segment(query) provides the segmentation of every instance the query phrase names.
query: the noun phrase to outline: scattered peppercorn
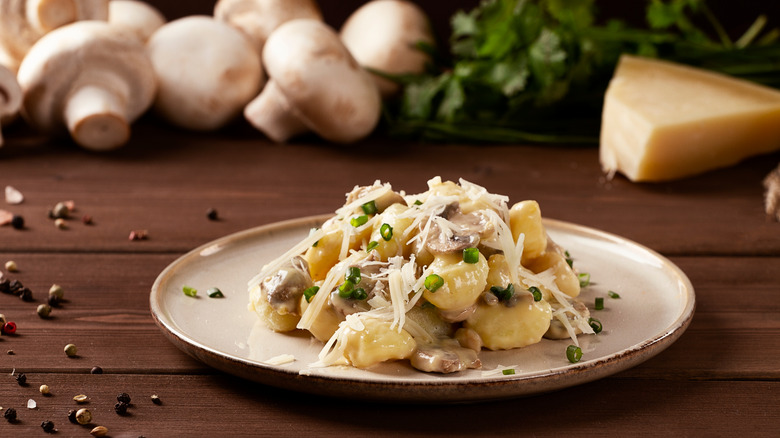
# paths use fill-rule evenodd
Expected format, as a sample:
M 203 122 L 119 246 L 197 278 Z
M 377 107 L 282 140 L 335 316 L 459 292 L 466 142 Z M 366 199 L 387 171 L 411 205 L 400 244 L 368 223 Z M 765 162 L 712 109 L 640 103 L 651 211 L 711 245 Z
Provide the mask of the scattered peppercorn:
M 9 355 L 13 355 L 15 354 L 14 350 L 7 350 L 6 354 Z
M 75 396 L 72 399 L 78 403 L 86 403 L 88 400 L 88 396 L 84 394 L 80 394 Z
M 50 433 L 54 431 L 55 429 L 54 423 L 52 421 L 46 420 L 41 423 L 41 426 L 45 432 Z
M 210 220 L 214 221 L 218 219 L 218 214 L 217 210 L 213 208 L 209 208 L 207 211 L 207 218 Z
M 127 403 L 120 401 L 114 405 L 114 409 L 117 414 L 122 415 L 126 414 L 129 406 L 128 403 Z
M 9 408 L 7 409 L 6 409 L 3 415 L 5 419 L 9 422 L 13 422 L 16 421 L 17 417 L 17 413 L 15 409 L 13 408 Z
M 52 307 L 59 307 L 60 303 L 60 299 L 59 299 L 55 296 L 49 296 L 48 301 L 47 299 L 47 304 Z
M 151 394 L 151 400 L 154 404 L 159 405 L 163 404 L 160 398 L 157 394 L 153 394 L 152 396 Z
M 91 225 L 93 224 L 93 220 L 91 216 L 89 215 L 84 215 L 82 218 L 82 223 L 86 225 Z
M 102 437 L 107 435 L 108 431 L 107 427 L 101 426 L 97 426 L 90 431 L 90 434 L 96 437 Z
M 33 301 L 33 296 L 32 291 L 28 288 L 26 287 L 19 291 L 19 297 L 24 301 L 28 302 Z
M 0 281 L 0 293 L 10 293 L 10 280 L 6 278 L 1 280 Z
M 92 415 L 90 411 L 86 409 L 83 408 L 76 411 L 75 418 L 77 423 L 83 425 L 90 423 L 92 419 Z
M 49 317 L 52 310 L 52 307 L 48 304 L 39 304 L 37 308 L 37 313 L 39 317 L 43 318 L 47 318 Z
M 148 234 L 147 230 L 134 230 L 130 232 L 129 236 L 129 240 L 132 241 L 146 240 L 148 236 Z
M 17 327 L 15 323 L 11 321 L 4 323 L 1 330 L 3 334 L 6 334 L 11 335 L 16 333 Z
M 65 354 L 69 357 L 75 357 L 77 354 L 77 347 L 73 344 L 67 344 L 64 348 L 64 350 Z
M 5 322 L 6 324 L 7 320 L 4 314 L 0 314 L 0 328 Z
M 77 410 L 73 409 L 68 411 L 68 418 L 71 423 L 77 424 L 76 415 Z
M 44 384 L 39 387 L 39 392 L 43 395 L 50 395 L 50 390 L 49 386 Z
M 117 401 L 122 402 L 129 404 L 131 400 L 130 396 L 126 393 L 125 394 L 124 392 L 117 395 Z
M 10 260 L 5 263 L 5 269 L 9 272 L 18 272 L 18 266 L 16 262 L 12 260 Z
M 21 290 L 25 288 L 24 287 L 23 285 L 20 281 L 16 280 L 12 280 L 9 284 L 9 293 L 16 295 L 19 295 Z
M 25 374 L 24 373 L 20 373 L 15 376 L 15 377 L 19 385 L 22 386 L 26 384 L 27 378 Z
M 91 374 L 103 374 L 103 370 L 102 368 L 98 366 L 94 366 L 90 371 Z
M 70 210 L 65 202 L 58 202 L 55 206 L 49 213 L 50 218 L 56 219 L 60 219 L 67 218 L 69 215 Z
M 59 285 L 58 284 L 54 284 L 50 287 L 49 292 L 49 296 L 51 297 L 55 297 L 59 300 L 63 299 L 64 297 L 64 292 L 63 288 Z
M 19 230 L 24 229 L 25 222 L 23 217 L 19 215 L 13 215 L 12 217 L 11 224 L 13 228 Z
M 65 220 L 62 218 L 57 218 L 54 223 L 57 228 L 61 229 L 65 229 L 67 228 L 67 224 Z

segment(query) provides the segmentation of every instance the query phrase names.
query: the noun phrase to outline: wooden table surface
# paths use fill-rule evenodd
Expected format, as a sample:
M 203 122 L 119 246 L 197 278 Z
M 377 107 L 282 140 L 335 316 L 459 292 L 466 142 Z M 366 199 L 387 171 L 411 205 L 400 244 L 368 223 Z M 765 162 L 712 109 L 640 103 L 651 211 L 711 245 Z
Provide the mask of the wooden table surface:
M 87 394 L 95 425 L 106 425 L 112 437 L 211 436 L 482 436 L 501 435 L 546 436 L 585 435 L 616 436 L 776 436 L 780 419 L 780 227 L 764 215 L 762 179 L 780 160 L 780 153 L 750 159 L 734 167 L 675 182 L 637 185 L 619 176 L 609 182 L 600 171 L 597 148 L 568 146 L 423 144 L 390 140 L 379 134 L 349 147 L 331 145 L 309 137 L 281 146 L 269 142 L 241 121 L 212 134 L 177 130 L 148 115 L 135 125 L 130 144 L 117 152 L 100 154 L 83 151 L 64 139 L 45 139 L 18 125 L 5 129 L 7 143 L 0 151 L 0 186 L 12 185 L 26 195 L 23 204 L 0 206 L 26 218 L 25 230 L 0 227 L 0 261 L 15 260 L 20 272 L 4 274 L 32 289 L 34 302 L 0 294 L 0 312 L 18 324 L 17 335 L 0 337 L 0 406 L 18 411 L 18 422 L 0 421 L 0 436 L 42 436 L 41 421 L 52 420 L 61 436 L 88 436 L 89 428 L 68 422 L 74 394 Z M 634 240 L 670 258 L 688 275 L 696 291 L 697 308 L 692 324 L 679 340 L 657 356 L 636 367 L 598 381 L 532 397 L 470 404 L 406 404 L 372 403 L 307 395 L 257 384 L 211 369 L 179 350 L 163 336 L 150 314 L 149 293 L 156 276 L 169 264 L 189 250 L 230 233 L 278 221 L 334 211 L 355 184 L 369 184 L 378 179 L 411 193 L 425 191 L 425 182 L 434 175 L 456 180 L 461 177 L 516 200 L 537 199 L 545 216 L 597 228 Z M 45 320 L 36 315 L 36 306 L 45 301 L 51 284 L 62 285 L 67 300 Z M 47 213 L 53 205 L 73 199 L 77 211 L 65 230 L 56 228 Z M 112 408 L 121 391 L 133 397 L 129 414 L 120 416 Z M 78 345 L 78 357 L 68 359 L 62 349 L 68 342 Z M 129 241 L 130 231 L 148 230 L 148 240 Z M 208 208 L 217 209 L 220 219 L 214 222 L 205 216 Z M 26 373 L 27 383 L 20 386 L 11 373 Z M 38 393 L 42 383 L 52 388 L 48 397 Z M 94 218 L 90 226 L 79 221 L 84 214 Z M 159 394 L 161 405 L 151 403 L 150 395 Z M 26 409 L 29 398 L 37 401 L 36 409 Z M 103 374 L 90 374 L 94 366 L 102 367 Z

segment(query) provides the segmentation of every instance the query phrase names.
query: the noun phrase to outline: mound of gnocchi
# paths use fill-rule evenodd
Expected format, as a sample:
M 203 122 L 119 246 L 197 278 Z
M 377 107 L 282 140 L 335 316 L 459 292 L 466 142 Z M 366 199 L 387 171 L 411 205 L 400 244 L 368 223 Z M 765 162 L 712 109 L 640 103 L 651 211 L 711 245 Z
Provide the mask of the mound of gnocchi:
M 550 239 L 544 227 L 538 202 L 529 199 L 509 206 L 509 197 L 489 193 L 485 188 L 461 179 L 458 183 L 436 177 L 428 181 L 428 191 L 411 195 L 395 191 L 388 182 L 355 187 L 334 215 L 287 252 L 268 264 L 249 283 L 250 307 L 270 329 L 280 333 L 304 329 L 324 345 L 314 366 L 348 365 L 364 369 L 386 361 L 403 360 L 424 372 L 451 373 L 482 366 L 478 355 L 482 349 L 499 350 L 520 348 L 540 342 L 544 338 L 577 340 L 577 335 L 593 333 L 587 308 L 576 299 L 580 293 L 580 281 L 564 250 Z

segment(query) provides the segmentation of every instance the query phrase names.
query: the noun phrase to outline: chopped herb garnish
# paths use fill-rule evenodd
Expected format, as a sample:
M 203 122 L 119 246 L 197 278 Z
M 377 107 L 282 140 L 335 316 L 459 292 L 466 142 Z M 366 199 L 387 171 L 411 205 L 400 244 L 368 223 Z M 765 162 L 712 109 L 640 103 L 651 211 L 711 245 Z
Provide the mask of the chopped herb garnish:
M 571 363 L 575 363 L 579 362 L 582 357 L 583 352 L 582 352 L 581 348 L 575 345 L 568 345 L 566 352 L 566 357 Z
M 338 293 L 341 298 L 350 298 L 354 289 L 354 283 L 350 281 L 346 281 L 338 287 Z
M 416 201 L 412 204 L 418 206 L 423 204 L 422 201 L 418 200 L 414 200 Z
M 540 289 L 536 286 L 532 286 L 528 288 L 528 291 L 533 294 L 534 300 L 535 301 L 541 301 L 542 297 L 542 294 Z
M 366 249 L 367 252 L 371 252 L 373 250 L 378 246 L 378 242 L 376 241 L 370 241 Z
M 490 288 L 490 292 L 497 297 L 499 301 L 508 301 L 514 294 L 514 287 L 512 283 L 509 283 L 506 288 L 502 288 L 498 286 L 494 286 Z
M 444 285 L 444 279 L 440 276 L 436 274 L 431 274 L 426 277 L 424 284 L 425 288 L 431 292 L 434 292 Z
M 223 292 L 218 288 L 217 287 L 213 287 L 207 290 L 207 295 L 211 298 L 223 298 L 224 296 Z
M 601 332 L 603 328 L 602 324 L 599 319 L 593 318 L 589 318 L 588 322 L 591 327 L 594 331 L 597 334 Z
M 350 220 L 350 224 L 354 227 L 359 227 L 367 223 L 368 219 L 368 215 L 363 215 L 354 217 Z
M 197 296 L 197 289 L 196 289 L 192 287 L 184 285 L 182 289 L 184 294 L 188 296 L 193 297 Z
M 312 245 L 312 247 L 317 247 L 319 242 L 319 240 L 315 241 Z
M 380 228 L 380 234 L 383 240 L 388 241 L 392 239 L 393 235 L 393 227 L 387 223 L 383 223 L 381 227 Z
M 573 268 L 573 260 L 570 255 L 570 254 L 567 249 L 564 253 L 565 255 L 565 260 L 569 267 L 572 268 Z
M 367 292 L 362 288 L 357 288 L 353 290 L 351 298 L 358 300 L 363 300 L 367 299 Z
M 581 289 L 582 288 L 586 287 L 591 284 L 590 283 L 590 274 L 588 273 L 582 273 L 578 274 L 578 276 L 579 281 Z
M 345 276 L 345 280 L 354 284 L 359 284 L 361 280 L 361 273 L 359 268 L 357 267 L 349 267 L 347 272 Z
M 595 300 L 595 310 L 603 310 L 604 308 L 604 298 L 602 297 L 596 297 Z
M 474 264 L 478 263 L 479 259 L 479 250 L 473 247 L 471 248 L 467 248 L 463 250 L 463 261 L 470 264 Z
M 375 201 L 372 200 L 362 205 L 361 207 L 363 211 L 366 215 L 369 215 L 376 214 L 378 210 Z
M 312 301 L 310 300 L 316 295 L 319 290 L 319 286 L 312 286 L 304 290 L 303 295 L 307 302 L 307 303 Z
M 515 374 L 515 370 L 513 369 L 504 369 L 503 371 L 502 369 L 502 374 L 505 375 L 513 375 Z
M 610 290 L 609 292 L 608 290 L 608 296 L 611 298 L 615 299 L 619 299 L 620 297 L 620 295 L 619 294 L 615 292 Z

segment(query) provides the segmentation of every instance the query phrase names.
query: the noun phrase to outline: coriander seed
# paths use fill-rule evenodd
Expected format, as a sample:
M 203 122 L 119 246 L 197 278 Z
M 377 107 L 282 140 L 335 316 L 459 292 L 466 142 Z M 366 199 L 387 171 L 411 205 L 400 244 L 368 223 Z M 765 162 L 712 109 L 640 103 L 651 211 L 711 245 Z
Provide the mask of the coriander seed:
M 94 428 L 90 431 L 90 435 L 97 437 L 102 437 L 107 435 L 108 434 L 108 430 L 106 427 L 102 426 L 98 426 Z
M 67 228 L 67 224 L 65 220 L 62 218 L 57 218 L 54 223 L 57 228 L 61 229 L 65 229 Z
M 92 415 L 90 411 L 87 409 L 83 408 L 78 410 L 75 414 L 75 418 L 77 423 L 83 425 L 90 423 L 92 419 Z
M 56 219 L 63 219 L 68 217 L 70 212 L 68 207 L 66 203 L 62 202 L 58 202 L 55 206 L 50 212 L 50 217 Z
M 43 318 L 47 318 L 49 317 L 52 310 L 52 307 L 48 304 L 39 304 L 37 308 L 37 313 L 39 317 Z
M 77 354 L 77 347 L 73 344 L 67 344 L 64 348 L 64 350 L 65 354 L 69 357 L 75 357 Z
M 1 325 L 7 322 L 7 320 L 4 314 L 0 314 L 0 325 Z
M 44 384 L 39 387 L 39 392 L 43 395 L 50 395 L 50 389 L 48 385 Z
M 80 394 L 75 396 L 72 399 L 78 403 L 84 403 L 88 401 L 88 396 L 84 394 Z
M 49 420 L 46 420 L 41 423 L 41 427 L 43 428 L 44 432 L 50 433 L 54 431 L 55 427 L 53 422 Z
M 49 292 L 49 296 L 51 297 L 55 297 L 59 300 L 63 299 L 64 297 L 64 292 L 63 288 L 59 285 L 58 284 L 54 284 L 50 287 Z
M 5 263 L 5 269 L 9 272 L 18 272 L 18 266 L 16 262 L 12 260 L 10 260 Z

